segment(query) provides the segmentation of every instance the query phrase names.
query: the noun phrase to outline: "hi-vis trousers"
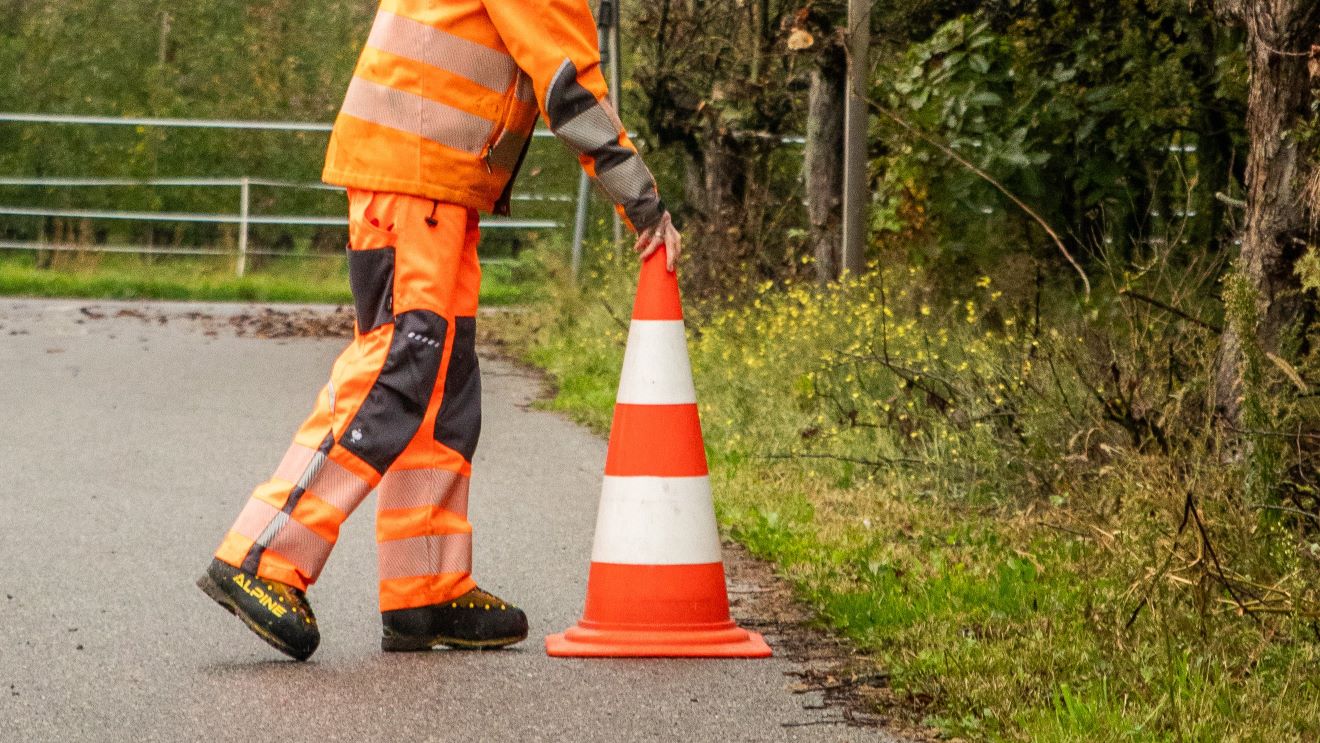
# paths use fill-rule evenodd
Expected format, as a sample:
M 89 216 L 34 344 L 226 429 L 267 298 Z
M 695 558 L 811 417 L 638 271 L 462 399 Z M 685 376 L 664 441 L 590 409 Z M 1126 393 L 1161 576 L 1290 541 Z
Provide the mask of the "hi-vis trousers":
M 356 312 L 355 337 L 333 366 L 330 379 L 271 479 L 256 488 L 215 555 L 227 564 L 303 589 L 317 579 L 345 520 L 373 488 L 378 494 L 377 527 L 381 611 L 414 608 L 444 602 L 476 587 L 471 578 L 472 528 L 466 517 L 472 459 L 480 430 L 480 380 L 474 340 L 480 273 L 477 256 L 478 216 L 475 210 L 412 196 L 349 190 L 349 271 Z

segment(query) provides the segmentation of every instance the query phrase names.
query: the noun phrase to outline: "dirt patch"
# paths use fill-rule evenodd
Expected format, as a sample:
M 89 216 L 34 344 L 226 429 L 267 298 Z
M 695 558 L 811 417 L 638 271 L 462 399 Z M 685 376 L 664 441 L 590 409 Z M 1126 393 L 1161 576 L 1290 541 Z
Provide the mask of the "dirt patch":
M 819 721 L 806 724 L 862 728 L 879 728 L 902 740 L 920 742 L 947 740 L 939 732 L 921 724 L 928 701 L 898 695 L 889 684 L 889 676 L 873 659 L 861 654 L 846 640 L 833 635 L 818 626 L 810 609 L 797 600 L 787 582 L 775 573 L 769 564 L 752 556 L 741 545 L 725 542 L 724 561 L 729 584 L 731 611 L 741 626 L 770 636 L 776 654 L 794 662 L 800 669 L 791 673 L 797 680 L 788 687 L 795 694 L 822 693 L 821 711 L 829 713 Z
M 235 315 L 227 321 L 239 337 L 269 338 L 352 338 L 354 330 L 354 311 L 347 307 L 340 307 L 330 312 L 322 310 L 302 309 L 289 311 L 266 308 L 257 311 Z

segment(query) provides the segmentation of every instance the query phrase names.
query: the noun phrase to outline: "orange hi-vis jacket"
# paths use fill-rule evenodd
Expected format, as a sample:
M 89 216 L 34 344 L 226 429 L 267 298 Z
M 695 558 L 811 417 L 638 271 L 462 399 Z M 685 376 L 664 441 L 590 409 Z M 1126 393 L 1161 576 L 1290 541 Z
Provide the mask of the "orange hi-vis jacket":
M 507 215 L 511 185 L 527 149 L 539 111 L 553 132 L 577 154 L 584 169 L 600 184 L 635 230 L 654 226 L 665 212 L 653 179 L 606 98 L 608 90 L 601 72 L 596 27 L 585 0 L 383 0 L 331 135 L 323 177 L 327 183 L 366 190 L 407 194 Z

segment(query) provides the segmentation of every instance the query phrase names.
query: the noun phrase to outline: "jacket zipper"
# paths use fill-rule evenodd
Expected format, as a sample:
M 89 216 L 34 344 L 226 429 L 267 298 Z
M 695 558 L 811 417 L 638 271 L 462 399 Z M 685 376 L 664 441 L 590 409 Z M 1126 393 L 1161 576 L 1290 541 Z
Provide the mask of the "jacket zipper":
M 510 207 L 513 187 L 523 164 L 533 138 L 529 135 L 524 142 L 518 159 L 501 195 L 495 204 L 494 213 L 499 216 L 510 216 L 511 211 Z M 533 123 L 535 127 L 535 118 Z
M 482 157 L 488 173 L 493 173 L 493 167 L 491 161 L 494 149 L 508 129 L 509 121 L 512 117 L 514 112 L 514 101 L 523 73 L 518 69 L 509 89 L 505 93 L 503 100 L 503 105 L 499 121 L 485 147 Z

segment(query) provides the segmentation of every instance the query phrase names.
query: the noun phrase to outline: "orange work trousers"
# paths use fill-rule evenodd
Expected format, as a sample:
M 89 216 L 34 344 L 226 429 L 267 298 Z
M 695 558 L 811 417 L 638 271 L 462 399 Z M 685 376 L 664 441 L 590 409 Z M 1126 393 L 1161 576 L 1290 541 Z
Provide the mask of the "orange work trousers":
M 481 271 L 477 258 L 478 214 L 472 209 L 413 196 L 349 190 L 349 272 L 356 313 L 355 338 L 334 364 L 329 381 L 271 479 L 256 488 L 215 554 L 222 562 L 304 590 L 317 579 L 337 539 L 341 524 L 374 488 L 377 492 L 377 527 L 381 611 L 436 605 L 471 590 L 472 528 L 466 517 L 472 459 L 480 431 L 480 379 L 474 341 Z

